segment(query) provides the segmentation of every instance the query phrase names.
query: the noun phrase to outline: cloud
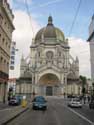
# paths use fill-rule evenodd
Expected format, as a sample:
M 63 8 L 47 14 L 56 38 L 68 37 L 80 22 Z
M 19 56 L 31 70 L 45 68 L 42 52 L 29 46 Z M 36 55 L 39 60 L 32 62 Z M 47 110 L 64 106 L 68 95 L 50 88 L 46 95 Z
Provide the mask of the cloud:
M 32 3 L 32 0 L 15 0 L 16 3 L 25 3 L 25 1 L 28 3 Z M 9 4 L 10 3 L 11 4 L 12 2 L 12 5 L 14 0 L 7 0 Z
M 26 2 L 30 7 L 32 4 L 32 0 L 14 0 L 16 1 L 12 0 L 7 0 L 10 5 L 12 9 L 13 10 L 17 9 L 15 10 L 19 9 L 20 10 L 25 10 L 26 6 Z
M 14 25 L 16 29 L 15 30 L 13 33 L 13 40 L 17 42 L 17 45 L 18 49 L 22 50 L 25 55 L 27 51 L 28 53 L 28 50 L 31 44 L 33 36 L 33 31 L 35 35 L 36 33 L 40 27 L 36 21 L 31 17 L 32 20 L 29 20 L 29 18 L 27 14 L 28 13 L 26 13 L 22 11 L 15 11 L 14 14 L 15 16 L 14 21 Z M 31 25 L 32 22 L 32 27 Z M 33 30 L 32 28 L 33 25 Z
M 54 0 L 52 1 L 51 1 L 39 4 L 38 5 L 37 7 L 33 7 L 35 8 L 39 7 L 40 8 L 45 7 L 50 5 L 55 4 L 64 0 Z
M 7 0 L 7 1 L 12 8 L 13 0 Z
M 39 24 L 31 17 L 31 21 L 33 21 L 31 22 L 30 21 L 28 16 L 26 12 L 19 10 L 18 11 L 14 11 L 14 15 L 15 17 L 13 22 L 15 27 L 15 29 L 13 33 L 13 39 L 12 37 L 13 41 L 17 42 L 16 43 L 16 48 L 20 50 L 16 53 L 16 62 L 15 67 L 18 67 L 14 69 L 16 69 L 14 72 L 16 73 L 13 73 L 14 75 L 14 76 L 18 77 L 19 76 L 19 72 L 18 69 L 20 68 L 19 65 L 21 56 L 23 53 L 26 58 L 29 54 L 30 52 L 30 46 L 32 42 L 33 35 L 32 31 L 32 27 L 33 26 L 33 30 L 35 31 L 33 31 L 36 35 L 36 33 L 40 28 Z M 12 71 L 11 73 L 10 71 L 10 76 L 12 77 Z M 32 23 L 32 26 L 31 25 L 31 24 Z
M 79 64 L 80 68 L 79 66 L 80 74 L 81 75 L 83 75 L 90 78 L 91 74 L 90 71 L 91 73 L 90 68 L 90 56 L 89 43 L 84 40 L 83 40 L 79 38 L 69 38 L 69 44 L 71 48 L 70 47 L 70 52 L 73 57 L 75 58 L 77 55 L 79 59 Z

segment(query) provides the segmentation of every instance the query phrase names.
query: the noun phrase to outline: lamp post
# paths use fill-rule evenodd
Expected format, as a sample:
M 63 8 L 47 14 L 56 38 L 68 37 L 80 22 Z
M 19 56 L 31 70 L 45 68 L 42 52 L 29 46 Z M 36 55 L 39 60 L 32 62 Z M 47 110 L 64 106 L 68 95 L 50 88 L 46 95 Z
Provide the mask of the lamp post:
M 92 84 L 93 89 L 92 90 L 92 98 L 94 101 L 94 81 Z
M 33 87 L 33 91 L 32 89 L 33 98 L 35 95 L 35 76 L 36 64 L 33 68 L 32 66 L 33 70 L 33 85 L 32 83 Z

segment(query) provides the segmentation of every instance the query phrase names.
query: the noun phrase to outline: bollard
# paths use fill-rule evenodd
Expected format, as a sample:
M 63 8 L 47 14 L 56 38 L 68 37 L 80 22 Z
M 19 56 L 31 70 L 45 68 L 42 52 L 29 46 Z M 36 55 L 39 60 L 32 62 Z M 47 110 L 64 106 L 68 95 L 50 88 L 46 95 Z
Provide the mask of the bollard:
M 27 105 L 27 102 L 24 98 L 22 101 L 22 106 L 24 109 Z
M 23 96 L 22 102 L 22 106 L 24 109 L 27 105 L 26 96 Z

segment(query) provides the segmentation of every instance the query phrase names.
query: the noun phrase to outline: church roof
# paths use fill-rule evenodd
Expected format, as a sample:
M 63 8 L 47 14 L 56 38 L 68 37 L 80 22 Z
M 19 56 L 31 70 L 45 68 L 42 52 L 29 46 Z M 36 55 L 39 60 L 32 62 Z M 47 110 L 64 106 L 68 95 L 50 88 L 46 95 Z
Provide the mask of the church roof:
M 46 27 L 44 27 L 38 31 L 38 32 L 35 37 L 35 43 L 40 42 L 38 41 L 43 39 L 41 38 L 45 39 L 47 38 L 50 39 L 55 39 L 61 41 L 61 42 L 65 42 L 65 37 L 63 32 L 58 28 L 53 25 L 53 20 L 51 16 L 49 16 L 48 19 L 48 23 Z
M 76 77 L 74 72 L 70 72 L 67 77 L 69 79 L 75 79 Z

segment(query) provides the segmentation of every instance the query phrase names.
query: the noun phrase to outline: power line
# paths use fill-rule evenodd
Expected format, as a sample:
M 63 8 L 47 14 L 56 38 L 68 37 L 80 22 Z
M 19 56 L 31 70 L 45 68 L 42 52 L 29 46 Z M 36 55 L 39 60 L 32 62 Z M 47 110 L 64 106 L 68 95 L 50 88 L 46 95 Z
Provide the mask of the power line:
M 25 4 L 27 12 L 29 19 L 32 30 L 33 37 L 34 39 L 34 31 L 32 23 L 32 21 L 29 9 L 27 0 L 25 0 Z
M 76 19 L 78 15 L 79 10 L 81 5 L 81 0 L 79 0 L 79 3 L 74 17 L 72 24 L 70 28 L 69 35 L 68 35 L 69 37 L 72 32 L 73 27 L 75 23 Z

